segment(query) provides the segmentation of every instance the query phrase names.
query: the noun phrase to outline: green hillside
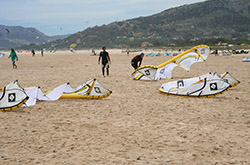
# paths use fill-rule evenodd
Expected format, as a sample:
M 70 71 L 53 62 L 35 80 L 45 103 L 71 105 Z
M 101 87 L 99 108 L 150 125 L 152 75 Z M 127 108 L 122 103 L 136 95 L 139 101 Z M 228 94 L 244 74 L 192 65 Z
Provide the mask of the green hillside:
M 76 43 L 78 49 L 87 48 L 95 48 L 103 46 L 112 47 L 125 47 L 125 45 L 132 47 L 137 47 L 141 46 L 142 42 L 147 42 L 151 43 L 155 46 L 182 45 L 187 45 L 204 43 L 206 44 L 215 43 L 219 41 L 235 43 L 246 42 L 250 42 L 250 0 L 209 0 L 204 2 L 172 8 L 151 16 L 137 18 L 124 21 L 109 23 L 111 24 L 100 26 L 95 26 L 74 34 L 63 40 L 58 40 L 49 45 L 45 45 L 45 47 L 56 47 L 57 49 L 68 48 L 71 43 Z

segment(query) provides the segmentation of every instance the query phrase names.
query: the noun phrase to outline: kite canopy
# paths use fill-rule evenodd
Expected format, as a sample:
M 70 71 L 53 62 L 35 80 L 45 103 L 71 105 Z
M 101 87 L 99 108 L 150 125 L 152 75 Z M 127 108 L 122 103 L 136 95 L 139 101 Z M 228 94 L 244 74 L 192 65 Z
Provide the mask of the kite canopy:
M 151 65 L 147 65 L 145 66 L 139 68 L 141 69 L 137 69 L 136 72 L 135 72 L 132 74 L 135 80 L 155 80 L 155 78 L 154 78 L 156 74 L 157 68 L 157 67 Z
M 67 83 L 59 86 L 50 91 L 44 93 L 41 89 L 40 87 L 36 87 L 26 88 L 24 89 L 27 94 L 30 98 L 24 106 L 31 106 L 35 105 L 37 100 L 48 101 L 54 101 L 60 99 L 58 98 L 77 99 L 98 99 L 108 97 L 112 92 L 100 84 L 96 79 L 93 79 L 81 85 L 76 88 L 75 89 L 71 87 L 70 83 Z
M 228 83 L 233 87 L 239 84 L 240 82 L 240 81 L 235 79 L 229 72 L 226 72 L 222 74 L 221 77 L 222 79 Z
M 151 65 L 140 67 L 133 72 L 132 75 L 135 80 L 157 80 L 161 79 L 172 78 L 172 71 L 176 66 L 180 66 L 181 67 L 187 71 L 190 71 L 191 66 L 193 63 L 200 62 L 204 62 L 207 58 L 210 53 L 210 47 L 206 45 L 199 45 L 182 53 L 163 63 L 157 66 L 151 66 Z
M 250 57 L 246 57 L 248 58 L 244 58 L 243 57 L 242 62 L 250 62 Z
M 5 87 L 0 89 L 0 110 L 2 111 L 6 111 L 15 109 L 23 105 L 28 99 L 29 98 L 22 88 L 20 86 L 18 83 L 17 79 L 16 81 L 13 82 L 9 84 Z
M 74 48 L 78 45 L 74 44 L 71 44 L 70 47 L 70 51 L 73 53 L 75 53 Z
M 179 89 L 182 88 L 186 87 L 193 84 L 194 83 L 204 79 L 205 78 L 209 77 L 211 74 L 212 73 L 208 73 L 201 76 L 187 79 L 180 80 L 174 81 L 173 81 L 166 83 L 162 84 L 161 88 L 160 87 L 160 91 L 162 88 L 162 90 L 166 91 L 171 90 L 177 88 Z
M 159 56 L 162 54 L 158 53 L 154 54 L 152 53 L 150 53 L 145 56 L 152 56 L 150 57 Z
M 66 91 L 62 94 L 60 98 L 72 98 L 74 99 L 79 98 L 96 99 L 108 97 L 112 92 L 104 87 L 100 82 L 95 79 L 93 79 L 79 86 L 75 89 L 71 88 L 74 90 L 70 91 Z
M 0 58 L 4 57 L 6 55 L 4 53 L 0 53 Z
M 48 92 L 46 92 L 44 93 L 40 87 L 34 87 L 26 88 L 24 89 L 25 93 L 29 96 L 29 99 L 24 106 L 31 106 L 35 105 L 37 100 L 48 101 L 54 101 L 58 100 L 65 91 L 69 91 L 73 90 L 69 84 L 68 83 L 59 86 Z
M 213 97 L 221 94 L 225 92 L 228 88 L 232 87 L 227 80 L 229 79 L 224 79 L 216 73 L 213 74 L 209 73 L 199 77 L 195 77 L 193 78 L 175 81 L 163 84 L 162 85 L 159 90 L 160 90 L 160 93 L 170 95 L 182 96 L 199 97 Z
M 76 47 L 76 44 L 71 44 L 70 47 L 72 49 Z
M 11 110 L 17 108 L 21 106 L 25 107 L 32 106 L 36 104 L 37 100 L 48 101 L 54 101 L 60 99 L 58 98 L 83 99 L 99 99 L 107 97 L 113 92 L 107 89 L 103 86 L 95 79 L 93 79 L 81 85 L 76 88 L 75 89 L 71 87 L 69 83 L 64 84 L 57 87 L 50 91 L 44 93 L 41 89 L 40 87 L 21 88 L 17 82 L 17 80 L 3 88 L 0 88 L 0 110 Z

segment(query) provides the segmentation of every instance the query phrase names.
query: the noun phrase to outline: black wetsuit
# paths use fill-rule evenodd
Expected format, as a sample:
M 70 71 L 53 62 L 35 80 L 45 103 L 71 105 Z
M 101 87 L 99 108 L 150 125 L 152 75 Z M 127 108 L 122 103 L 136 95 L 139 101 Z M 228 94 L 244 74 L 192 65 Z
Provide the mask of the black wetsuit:
M 105 51 L 106 52 L 103 51 L 101 52 L 100 53 L 100 57 L 102 61 L 102 72 L 104 77 L 104 69 L 105 67 L 107 71 L 107 75 L 109 75 L 109 62 L 108 64 L 109 60 L 109 53 Z
M 100 51 L 100 56 L 102 60 L 102 63 L 104 66 L 108 63 L 109 59 L 109 53 L 105 51 L 105 53 L 103 50 L 101 53 Z
M 141 55 L 138 55 L 134 57 L 133 58 L 131 61 L 131 65 L 135 68 L 133 69 L 138 69 L 136 68 L 140 67 L 142 60 L 142 59 Z M 138 64 L 139 61 L 139 66 Z

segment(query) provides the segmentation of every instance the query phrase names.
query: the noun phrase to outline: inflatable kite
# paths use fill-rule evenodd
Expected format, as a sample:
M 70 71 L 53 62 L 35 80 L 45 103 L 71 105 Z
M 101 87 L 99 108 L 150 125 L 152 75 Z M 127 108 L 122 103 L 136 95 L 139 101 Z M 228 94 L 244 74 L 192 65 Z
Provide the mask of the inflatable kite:
M 244 58 L 243 57 L 242 62 L 250 62 L 250 57 L 246 57 L 248 58 Z
M 204 62 L 207 58 L 210 53 L 210 47 L 206 45 L 199 45 L 182 53 L 163 63 L 157 66 L 148 65 L 140 67 L 133 72 L 132 75 L 135 80 L 157 80 L 161 79 L 172 78 L 172 70 L 177 66 L 179 66 L 186 70 L 186 71 L 190 71 L 190 68 L 193 63 L 200 62 Z
M 74 44 L 71 44 L 70 47 L 70 51 L 73 53 L 75 53 L 74 48 L 78 45 Z
M 145 56 L 148 56 L 155 57 L 156 56 L 160 56 L 160 53 L 152 54 L 154 53 L 150 53 Z
M 4 53 L 0 53 L 0 58 L 4 57 L 6 55 Z
M 231 87 L 235 86 L 241 82 L 239 81 L 234 78 L 227 72 L 221 76 L 216 73 L 210 74 L 212 73 L 208 73 L 199 77 L 196 77 L 188 79 L 174 81 L 163 84 L 162 85 L 159 90 L 160 90 L 160 93 L 168 95 L 182 96 L 197 97 L 213 97 L 221 94 L 228 90 Z
M 2 111 L 6 111 L 15 109 L 21 106 L 26 103 L 29 98 L 27 94 L 25 93 L 23 88 L 20 87 L 17 80 L 9 84 L 5 87 L 4 88 L 0 88 L 0 110 Z
M 223 80 L 231 85 L 231 87 L 234 87 L 240 83 L 240 81 L 234 78 L 229 72 L 226 72 L 220 75 Z
M 112 92 L 100 84 L 96 79 L 93 79 L 81 85 L 76 88 L 72 88 L 69 83 L 64 84 L 57 87 L 52 90 L 47 92 L 43 92 L 40 87 L 21 88 L 17 82 L 18 81 L 15 81 L 4 88 L 0 90 L 0 110 L 11 110 L 20 107 L 20 106 L 27 107 L 35 105 L 37 100 L 46 101 L 54 101 L 60 99 L 99 99 L 104 98 L 109 96 Z

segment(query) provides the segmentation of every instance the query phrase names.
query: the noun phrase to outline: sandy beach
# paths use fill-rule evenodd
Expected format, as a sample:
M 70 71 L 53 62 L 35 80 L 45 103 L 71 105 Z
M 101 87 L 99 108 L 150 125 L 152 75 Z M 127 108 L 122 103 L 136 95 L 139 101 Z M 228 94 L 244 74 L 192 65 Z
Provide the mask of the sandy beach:
M 97 64 L 98 56 L 91 56 L 91 50 L 78 51 L 74 54 L 69 51 L 58 51 L 54 53 L 44 52 L 43 58 L 38 51 L 34 57 L 29 53 L 18 53 L 17 69 L 12 69 L 11 60 L 7 58 L 10 52 L 5 52 L 6 56 L 0 59 L 0 88 L 15 80 L 24 88 L 35 86 L 40 86 L 44 92 L 70 81 L 71 86 L 75 87 L 93 78 L 97 79 L 105 87 L 114 92 L 108 97 L 100 100 L 62 99 L 53 102 L 39 101 L 34 107 L 22 108 L 7 112 L 0 112 L 0 164 L 73 164 L 77 165 L 82 164 L 174 164 L 250 164 L 250 62 L 242 62 L 243 57 L 250 57 L 250 54 L 239 55 L 219 56 L 210 55 L 206 62 L 193 64 L 189 73 L 177 66 L 173 72 L 174 80 L 195 77 L 210 72 L 216 72 L 220 74 L 228 72 L 242 83 L 215 98 L 194 98 L 167 96 L 159 93 L 160 85 L 172 80 L 148 81 L 134 81 L 130 74 L 134 71 L 130 64 L 131 57 L 139 54 L 139 52 L 131 52 L 128 56 L 120 50 L 107 50 L 110 54 L 111 60 L 110 77 L 101 78 L 101 66 Z M 142 65 L 158 65 L 173 57 L 160 56 L 158 57 L 144 57 Z

